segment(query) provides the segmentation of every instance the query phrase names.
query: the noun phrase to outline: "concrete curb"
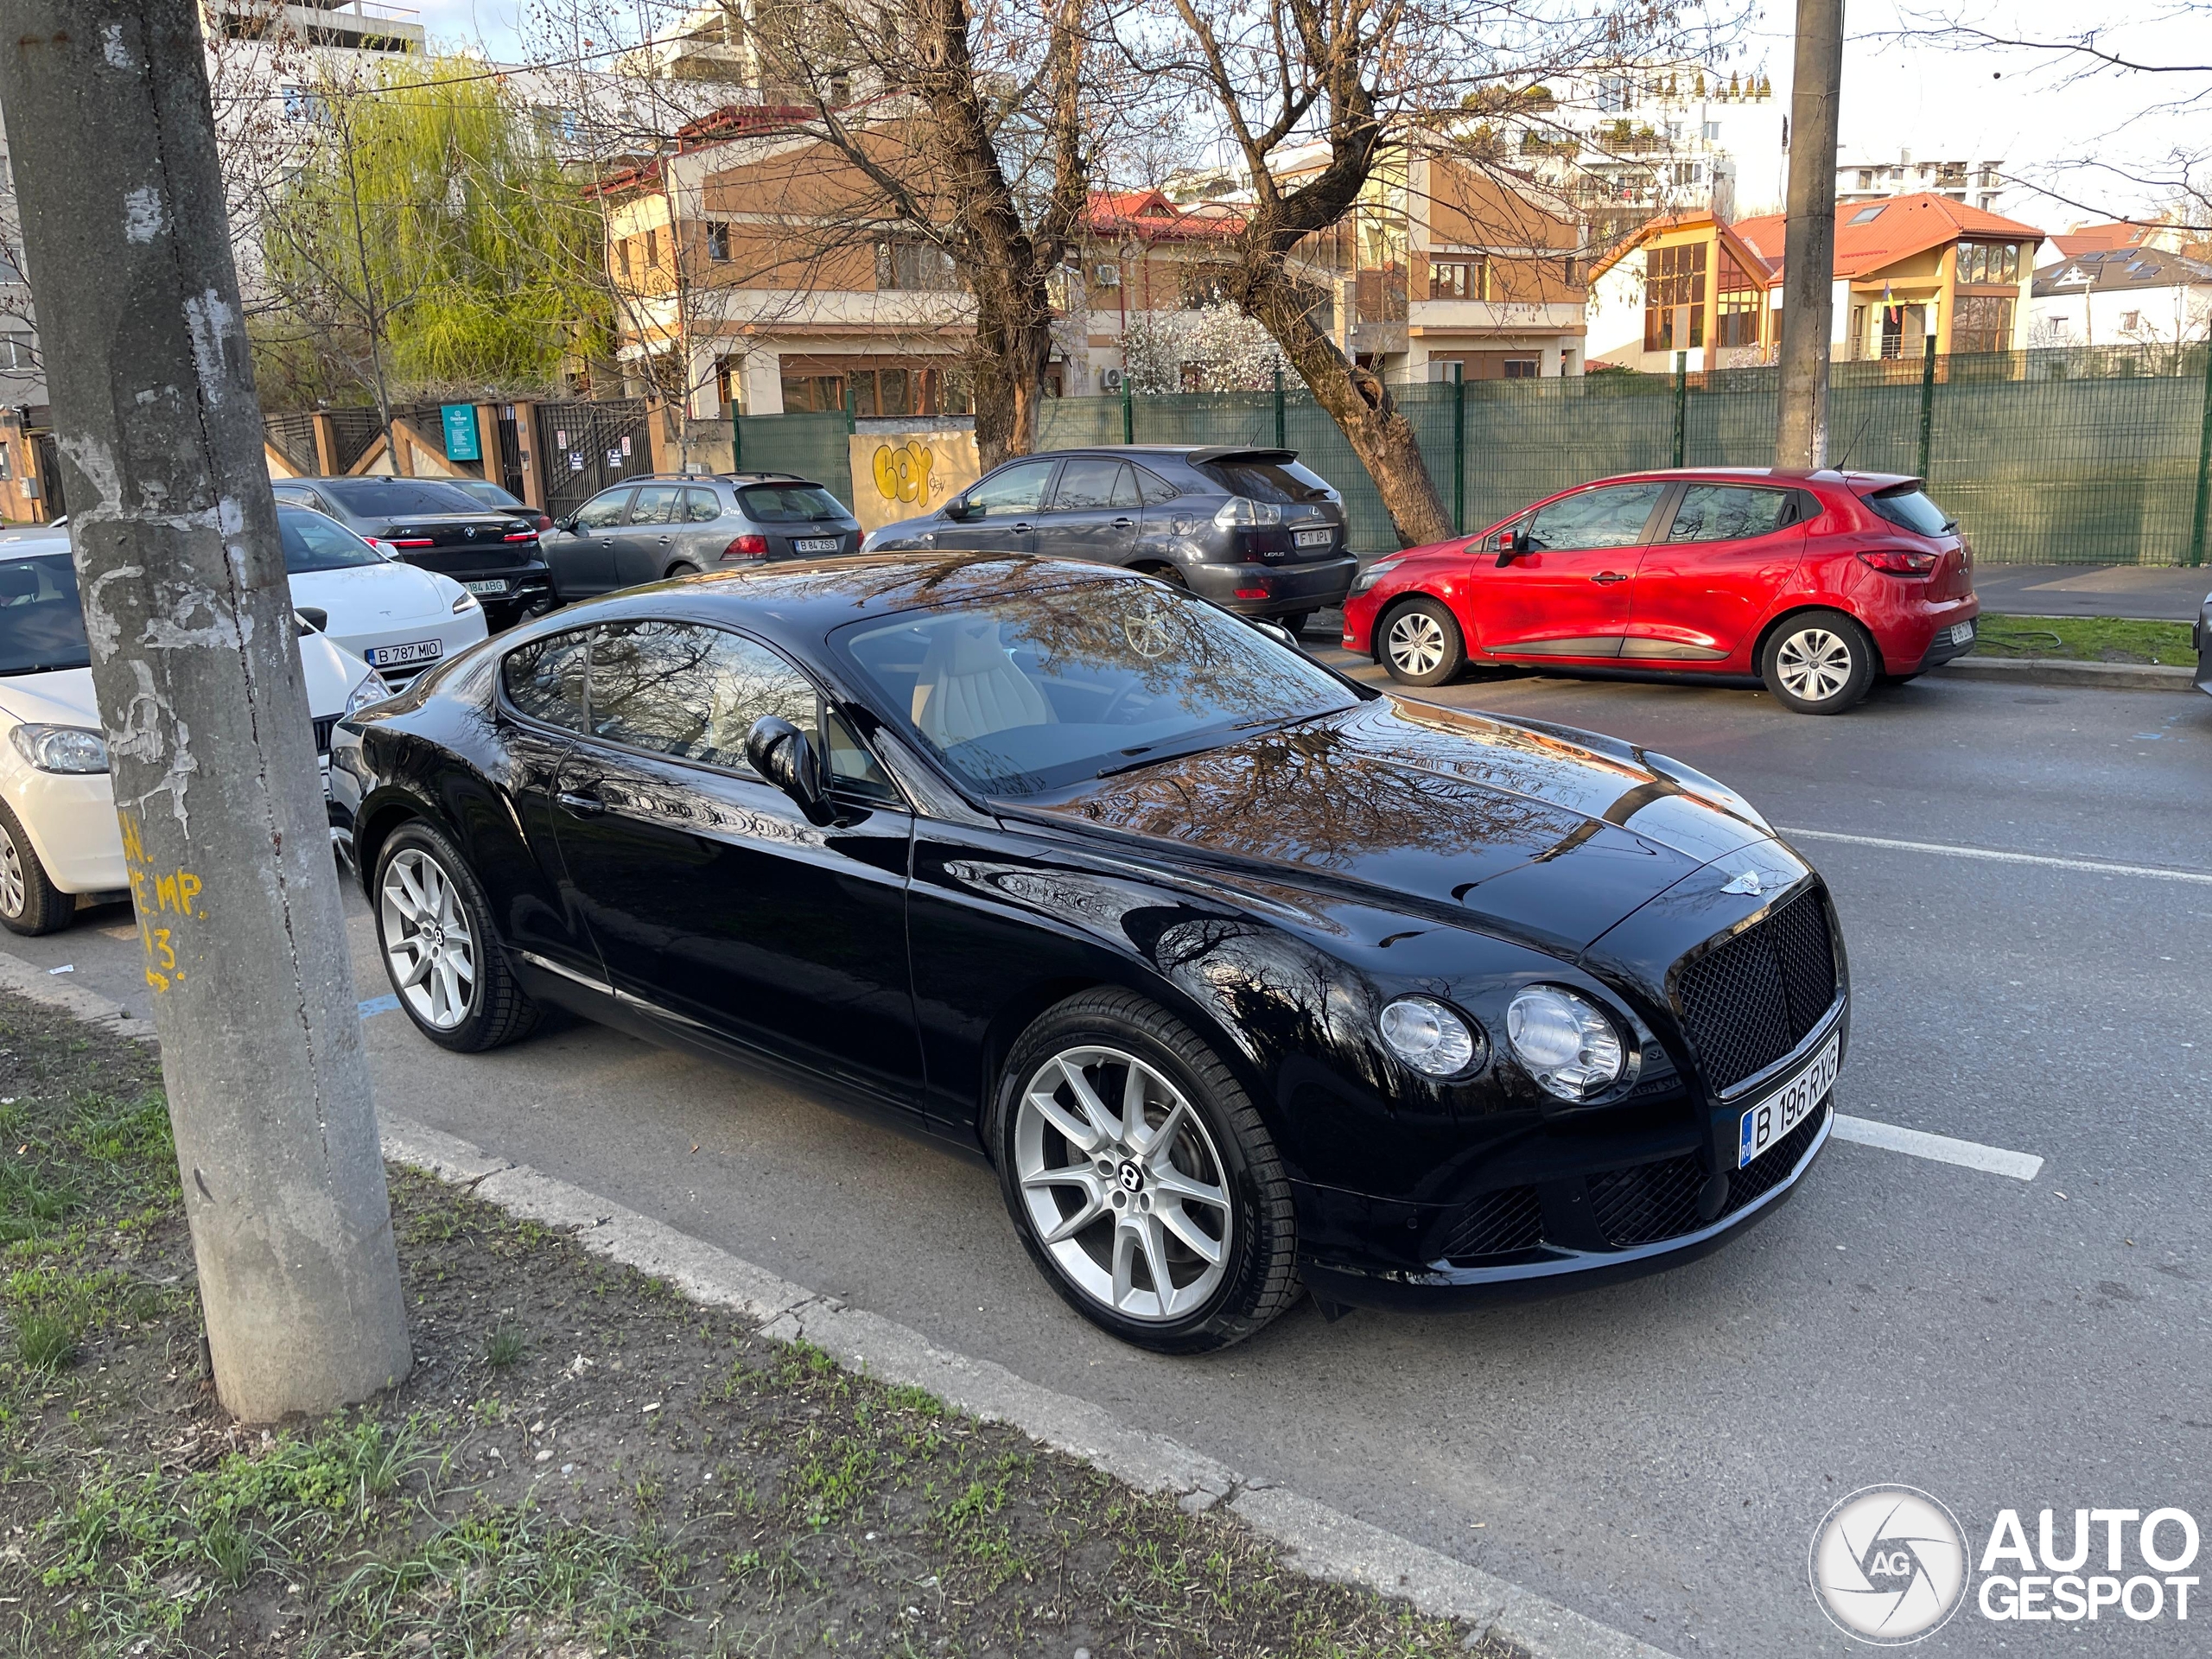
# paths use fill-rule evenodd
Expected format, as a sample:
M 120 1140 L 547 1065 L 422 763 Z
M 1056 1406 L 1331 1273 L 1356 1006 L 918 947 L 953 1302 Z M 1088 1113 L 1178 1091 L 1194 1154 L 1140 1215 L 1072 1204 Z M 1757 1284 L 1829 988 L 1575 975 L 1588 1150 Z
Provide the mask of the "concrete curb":
M 467 1190 L 514 1216 L 569 1231 L 588 1251 L 673 1284 L 696 1301 L 734 1311 L 772 1339 L 809 1342 L 831 1354 L 843 1367 L 887 1382 L 919 1387 L 972 1417 L 1007 1425 L 1147 1493 L 1169 1493 L 1192 1513 L 1224 1507 L 1283 1548 L 1291 1565 L 1310 1575 L 1404 1599 L 1426 1616 L 1454 1618 L 1541 1659 L 1673 1659 L 1671 1655 L 1495 1576 L 1289 1491 L 1249 1478 L 1170 1438 L 1126 1426 L 1101 1407 L 1027 1381 L 1002 1365 L 945 1350 L 899 1323 L 817 1294 L 665 1224 L 433 1128 L 379 1113 L 385 1156 Z M 153 1023 L 0 952 L 0 988 L 137 1040 L 155 1041 Z
M 2050 658 L 2044 659 L 1959 657 L 1931 671 L 1941 676 L 1997 683 L 2152 691 L 2187 691 L 2194 689 L 2195 670 L 2183 666 L 2083 662 Z

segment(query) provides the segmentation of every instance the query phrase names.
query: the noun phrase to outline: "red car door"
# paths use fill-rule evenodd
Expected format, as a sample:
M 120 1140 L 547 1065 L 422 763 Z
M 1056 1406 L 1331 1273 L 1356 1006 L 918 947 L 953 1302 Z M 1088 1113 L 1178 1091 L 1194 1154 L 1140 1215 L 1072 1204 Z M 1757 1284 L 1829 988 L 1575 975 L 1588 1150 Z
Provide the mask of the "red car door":
M 1630 591 L 1647 528 L 1670 486 L 1662 480 L 1592 486 L 1545 504 L 1519 521 L 1523 549 L 1500 564 L 1497 552 L 1477 548 L 1469 584 L 1480 649 L 1492 655 L 1605 658 L 1618 657 L 1630 613 Z
M 1818 514 L 1802 492 L 1783 486 L 1692 482 L 1686 484 L 1664 534 L 1646 546 L 1636 570 L 1624 658 L 1662 661 L 1717 663 L 1731 657 L 1764 616 L 1803 556 L 1807 523 Z

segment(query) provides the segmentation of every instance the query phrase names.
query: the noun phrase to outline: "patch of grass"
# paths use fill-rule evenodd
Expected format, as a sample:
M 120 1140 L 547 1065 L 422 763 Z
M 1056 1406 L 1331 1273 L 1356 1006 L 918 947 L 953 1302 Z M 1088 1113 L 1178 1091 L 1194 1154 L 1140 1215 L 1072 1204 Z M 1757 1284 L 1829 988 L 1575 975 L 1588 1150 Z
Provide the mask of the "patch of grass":
M 526 1354 L 530 1346 L 526 1335 L 519 1327 L 511 1324 L 500 1324 L 486 1336 L 484 1350 L 484 1359 L 487 1366 L 496 1370 L 507 1369 L 520 1361 Z
M 73 1359 L 77 1351 L 76 1334 L 67 1320 L 51 1314 L 31 1313 L 19 1317 L 16 1325 L 16 1350 L 18 1361 L 31 1371 L 48 1374 L 58 1372 Z
M 1231 1516 L 1191 1516 L 926 1394 L 847 1371 L 821 1349 L 770 1342 L 747 1326 L 413 1171 L 390 1178 L 414 1358 L 412 1376 L 362 1408 L 264 1432 L 227 1423 L 200 1379 L 191 1255 L 149 1053 L 0 995 L 0 1096 L 15 1096 L 0 1156 L 0 1304 L 17 1350 L 0 1352 L 0 1576 L 6 1652 L 103 1659 L 232 1653 L 485 1659 L 666 1659 L 820 1652 L 915 1656 L 1116 1651 L 1134 1659 L 1459 1659 L 1468 1632 L 1357 1591 L 1300 1578 Z
M 2014 658 L 2193 665 L 2196 659 L 2188 623 L 2110 618 L 2049 617 L 1985 613 L 1979 620 L 1977 642 L 1972 654 Z

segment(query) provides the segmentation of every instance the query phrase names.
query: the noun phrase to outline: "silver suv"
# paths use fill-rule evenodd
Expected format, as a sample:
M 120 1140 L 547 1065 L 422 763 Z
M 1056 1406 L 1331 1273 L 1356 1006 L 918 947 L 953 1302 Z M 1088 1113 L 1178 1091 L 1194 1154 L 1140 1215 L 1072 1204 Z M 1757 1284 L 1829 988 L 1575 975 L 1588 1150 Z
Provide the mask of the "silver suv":
M 835 556 L 858 551 L 861 527 L 848 510 L 819 484 L 795 474 L 747 472 L 727 474 L 652 475 L 624 480 L 592 498 L 543 537 L 543 556 L 550 566 L 560 598 L 570 601 L 672 576 L 773 560 Z

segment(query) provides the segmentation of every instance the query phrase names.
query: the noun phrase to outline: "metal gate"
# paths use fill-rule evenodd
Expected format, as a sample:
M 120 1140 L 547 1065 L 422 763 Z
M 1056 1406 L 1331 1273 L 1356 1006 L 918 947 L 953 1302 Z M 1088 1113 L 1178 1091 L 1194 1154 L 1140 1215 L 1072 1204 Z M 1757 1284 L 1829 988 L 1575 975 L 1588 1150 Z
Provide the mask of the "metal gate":
M 517 410 L 512 404 L 499 405 L 496 423 L 499 453 L 496 463 L 499 468 L 498 483 L 518 499 L 528 499 L 527 496 Z
M 45 522 L 50 524 L 65 515 L 67 511 L 57 442 L 53 432 L 35 434 L 42 497 L 41 504 Z
M 546 487 L 546 512 L 557 520 L 567 517 L 598 492 L 624 479 L 652 471 L 647 402 L 641 398 L 585 403 L 542 404 L 536 410 L 539 452 Z

